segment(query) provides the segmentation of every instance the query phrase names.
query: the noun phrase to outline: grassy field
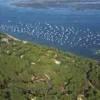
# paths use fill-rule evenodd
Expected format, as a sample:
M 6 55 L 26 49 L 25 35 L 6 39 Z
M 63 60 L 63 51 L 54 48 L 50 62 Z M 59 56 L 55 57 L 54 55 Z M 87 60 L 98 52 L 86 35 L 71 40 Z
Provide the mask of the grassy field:
M 100 62 L 85 58 L 79 57 L 76 56 L 72 54 L 59 51 L 56 49 L 48 48 L 43 46 L 37 45 L 32 44 L 25 41 L 16 40 L 16 39 L 7 35 L 3 34 L 0 33 L 0 100 L 100 100 Z

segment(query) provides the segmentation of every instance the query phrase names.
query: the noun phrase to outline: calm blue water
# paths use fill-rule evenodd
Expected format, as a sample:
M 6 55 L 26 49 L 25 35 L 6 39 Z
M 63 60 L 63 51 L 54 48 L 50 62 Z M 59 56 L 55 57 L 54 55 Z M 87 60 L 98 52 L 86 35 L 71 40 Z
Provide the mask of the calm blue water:
M 58 48 L 59 49 L 66 51 L 69 51 L 73 53 L 78 54 L 82 56 L 90 57 L 91 58 L 100 59 L 100 54 L 98 55 L 97 56 L 96 51 L 100 50 L 100 10 L 87 9 L 85 10 L 77 10 L 73 8 L 50 8 L 46 9 L 26 8 L 16 7 L 14 6 L 9 4 L 9 2 L 4 3 L 4 0 L 0 0 L 1 1 L 0 6 L 0 31 L 2 32 L 6 32 L 18 38 L 30 41 L 34 43 L 44 44 L 45 45 Z

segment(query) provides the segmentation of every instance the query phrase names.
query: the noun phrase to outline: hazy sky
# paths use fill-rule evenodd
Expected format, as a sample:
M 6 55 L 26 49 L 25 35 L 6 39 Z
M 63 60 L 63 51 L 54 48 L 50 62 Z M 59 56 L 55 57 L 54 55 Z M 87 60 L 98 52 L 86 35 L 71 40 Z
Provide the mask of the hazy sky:
M 30 1 L 37 2 L 43 2 L 52 1 L 56 2 L 54 1 L 65 1 L 68 2 L 66 1 L 71 2 L 81 1 L 79 2 L 83 1 L 87 2 L 85 1 L 96 1 L 96 2 L 100 1 L 100 0 L 0 0 L 1 1 L 6 1 L 4 2 L 9 1 L 28 1 L 26 2 Z

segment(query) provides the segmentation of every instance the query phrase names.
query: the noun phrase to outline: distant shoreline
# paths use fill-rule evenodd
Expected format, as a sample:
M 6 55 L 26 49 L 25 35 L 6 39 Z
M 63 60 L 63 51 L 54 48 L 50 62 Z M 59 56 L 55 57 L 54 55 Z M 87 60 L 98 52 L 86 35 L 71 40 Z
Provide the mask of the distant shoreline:
M 20 39 L 8 34 L 9 33 L 3 33 L 4 34 L 8 36 L 10 38 L 16 41 L 19 41 L 25 43 L 32 43 L 33 45 L 37 45 L 37 46 L 49 48 L 55 50 L 60 51 L 58 52 L 68 53 L 72 55 L 78 56 L 79 57 L 93 60 L 98 61 L 100 61 L 100 59 L 92 58 L 88 56 L 81 55 L 74 52 L 68 51 L 63 50 L 55 47 L 50 46 L 50 47 L 47 45 L 36 43 L 34 43 L 30 41 L 22 39 Z M 2 33 L 1 33 L 1 34 L 2 34 Z
M 59 2 L 53 1 L 49 1 L 45 2 L 47 1 L 40 2 L 36 1 L 34 2 L 32 1 L 26 2 L 22 1 L 24 2 L 19 2 L 13 3 L 11 4 L 17 7 L 24 7 L 28 8 L 26 7 L 35 8 L 47 8 L 52 7 L 57 8 L 55 7 L 64 8 L 71 7 L 77 9 L 77 8 L 90 9 L 100 9 L 99 5 L 100 7 L 100 1 L 94 2 L 95 1 L 87 2 L 89 1 L 84 2 L 80 1 L 82 2 L 77 1 L 71 2 L 73 1 L 57 1 Z M 88 6 L 90 7 L 87 7 Z M 91 7 L 92 6 L 94 7 Z

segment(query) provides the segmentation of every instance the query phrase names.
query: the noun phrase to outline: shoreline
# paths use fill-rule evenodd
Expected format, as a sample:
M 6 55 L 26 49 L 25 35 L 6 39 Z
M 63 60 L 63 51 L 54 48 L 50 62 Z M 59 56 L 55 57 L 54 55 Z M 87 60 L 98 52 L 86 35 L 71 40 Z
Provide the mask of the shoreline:
M 3 33 L 4 34 L 8 36 L 10 38 L 16 41 L 22 42 L 22 43 L 26 44 L 27 43 L 31 43 L 34 47 L 34 45 L 46 48 L 54 49 L 53 50 L 61 52 L 66 54 L 70 54 L 76 56 L 80 58 L 93 60 L 98 61 L 100 61 L 100 59 L 97 59 L 92 57 L 81 55 L 80 54 L 69 51 L 65 50 L 67 51 L 51 46 L 49 48 L 49 46 L 44 44 L 34 43 L 31 41 L 26 40 L 22 39 L 19 39 L 13 36 L 8 34 L 9 33 Z M 1 33 L 2 35 L 2 31 Z

